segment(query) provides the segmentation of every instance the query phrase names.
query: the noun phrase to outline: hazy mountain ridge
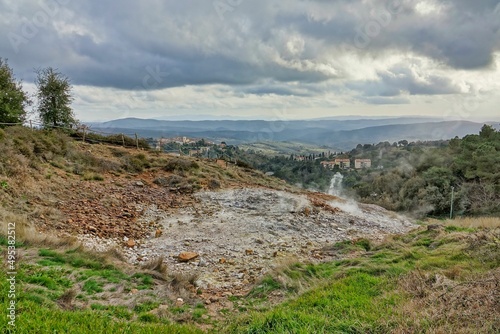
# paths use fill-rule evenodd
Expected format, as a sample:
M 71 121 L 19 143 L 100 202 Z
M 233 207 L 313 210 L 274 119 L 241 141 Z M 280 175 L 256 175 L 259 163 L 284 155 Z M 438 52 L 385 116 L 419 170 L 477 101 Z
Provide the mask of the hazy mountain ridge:
M 375 119 L 340 120 L 273 121 L 255 120 L 250 121 L 244 120 L 170 121 L 130 118 L 122 119 L 101 123 L 89 123 L 92 130 L 114 133 L 136 133 L 140 136 L 153 138 L 183 136 L 203 138 L 215 141 L 228 141 L 234 144 L 238 144 L 262 141 L 293 141 L 319 145 L 325 145 L 346 150 L 351 149 L 360 143 L 377 143 L 383 141 L 395 142 L 405 139 L 411 141 L 449 139 L 457 136 L 461 137 L 471 133 L 477 133 L 483 124 L 469 121 L 443 121 L 437 118 L 426 118 L 410 117 L 408 118 Z

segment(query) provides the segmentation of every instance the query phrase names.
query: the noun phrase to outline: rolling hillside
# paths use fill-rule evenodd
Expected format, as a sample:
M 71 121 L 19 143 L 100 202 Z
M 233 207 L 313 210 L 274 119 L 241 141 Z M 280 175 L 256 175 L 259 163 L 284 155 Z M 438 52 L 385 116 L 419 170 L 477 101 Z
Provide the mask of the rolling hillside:
M 154 138 L 184 136 L 202 138 L 215 141 L 225 141 L 235 144 L 250 143 L 266 141 L 284 141 L 299 142 L 322 146 L 334 147 L 343 150 L 350 150 L 360 143 L 377 143 L 383 141 L 395 142 L 405 139 L 410 141 L 448 139 L 457 136 L 461 137 L 470 133 L 477 133 L 483 124 L 464 121 L 443 121 L 439 119 L 409 118 L 344 120 L 267 121 L 166 121 L 129 118 L 100 123 L 89 124 L 93 130 L 115 133 L 136 133 L 140 136 Z

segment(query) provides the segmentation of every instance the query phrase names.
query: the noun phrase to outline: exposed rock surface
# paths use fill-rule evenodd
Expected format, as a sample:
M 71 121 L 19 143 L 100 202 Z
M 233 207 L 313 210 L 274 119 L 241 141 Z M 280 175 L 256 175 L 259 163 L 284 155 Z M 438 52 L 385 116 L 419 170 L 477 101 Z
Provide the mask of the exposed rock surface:
M 178 256 L 179 263 L 180 262 L 188 262 L 195 259 L 199 257 L 199 254 L 198 254 L 194 252 L 181 252 Z
M 203 289 L 224 289 L 233 291 L 246 288 L 285 258 L 292 257 L 298 260 L 318 262 L 333 259 L 335 255 L 327 249 L 338 241 L 366 237 L 372 239 L 381 239 L 387 234 L 402 233 L 413 227 L 408 219 L 377 206 L 360 204 L 320 193 L 308 193 L 298 194 L 261 188 L 246 188 L 197 193 L 176 207 L 165 210 L 164 202 L 144 208 L 137 220 L 137 224 L 147 226 L 144 222 L 154 221 L 155 225 L 146 236 L 132 247 L 125 247 L 123 251 L 130 263 L 140 263 L 163 255 L 170 271 L 179 272 L 196 272 L 200 275 L 196 284 Z M 101 249 L 109 248 L 94 237 L 88 235 L 80 238 L 89 246 Z M 110 247 L 124 240 L 107 241 L 103 242 Z M 156 233 L 159 228 L 163 233 Z

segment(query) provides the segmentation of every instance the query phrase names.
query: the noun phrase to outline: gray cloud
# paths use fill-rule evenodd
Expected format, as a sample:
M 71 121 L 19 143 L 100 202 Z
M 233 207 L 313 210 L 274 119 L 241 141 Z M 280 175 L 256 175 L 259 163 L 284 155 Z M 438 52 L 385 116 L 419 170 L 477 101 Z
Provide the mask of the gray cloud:
M 431 74 L 419 75 L 408 66 L 398 65 L 400 66 L 394 66 L 382 72 L 378 72 L 378 80 L 358 81 L 345 84 L 350 89 L 359 92 L 362 96 L 362 101 L 388 101 L 391 105 L 393 101 L 402 101 L 399 99 L 390 99 L 403 95 L 433 95 L 456 94 L 461 93 L 460 88 L 455 85 L 449 78 Z M 382 97 L 379 99 L 365 99 L 367 98 L 378 97 Z M 408 101 L 406 98 L 404 101 Z
M 0 0 L 0 56 L 9 58 L 17 73 L 28 81 L 33 79 L 32 68 L 54 66 L 69 76 L 74 84 L 125 89 L 155 89 L 191 85 L 222 84 L 247 87 L 240 91 L 259 95 L 266 94 L 311 96 L 322 93 L 314 90 L 314 83 L 347 79 L 346 87 L 368 97 L 394 97 L 402 94 L 417 95 L 449 94 L 460 92 L 447 77 L 429 76 L 423 81 L 407 68 L 400 66 L 378 72 L 378 80 L 349 82 L 349 70 L 336 59 L 345 53 L 354 51 L 364 57 L 381 57 L 384 53 L 401 54 L 412 52 L 433 59 L 447 67 L 467 70 L 491 66 L 494 52 L 500 50 L 500 18 L 499 1 L 435 0 L 435 4 L 447 7 L 439 14 L 420 15 L 417 6 L 420 1 L 404 0 L 400 8 L 391 8 L 388 1 L 301 1 L 273 2 L 261 0 L 222 1 L 131 1 L 92 0 L 86 1 L 44 0 L 39 3 L 26 0 Z M 300 83 L 301 87 L 286 87 L 291 82 Z M 217 3 L 225 4 L 222 10 L 213 6 Z M 265 81 L 265 87 L 255 87 Z M 34 30 L 28 34 L 30 25 Z
M 374 97 L 364 97 L 360 98 L 360 100 L 368 104 L 377 105 L 390 105 L 409 104 L 410 102 L 411 101 L 407 98 L 401 97 L 390 97 L 376 96 Z

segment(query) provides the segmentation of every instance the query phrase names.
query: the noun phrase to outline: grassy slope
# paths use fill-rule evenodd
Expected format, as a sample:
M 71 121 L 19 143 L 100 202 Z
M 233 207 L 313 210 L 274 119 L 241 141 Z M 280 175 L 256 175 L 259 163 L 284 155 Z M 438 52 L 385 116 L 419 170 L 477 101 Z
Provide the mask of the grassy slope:
M 251 312 L 224 328 L 223 332 L 238 333 L 386 333 L 390 332 L 407 333 L 422 332 L 449 333 L 491 333 L 500 331 L 500 296 L 498 289 L 500 274 L 500 233 L 498 219 L 492 219 L 489 228 L 463 228 L 463 222 L 447 222 L 448 226 L 430 230 L 425 226 L 407 235 L 401 236 L 366 251 L 367 246 L 365 241 L 353 244 L 338 244 L 337 251 L 358 252 L 362 254 L 352 258 L 319 265 L 296 264 L 288 267 L 265 279 L 253 297 L 262 297 L 277 289 L 293 294 L 305 284 L 310 286 L 305 292 L 276 307 Z
M 21 242 L 16 245 L 18 256 L 22 254 L 17 261 L 16 290 L 16 304 L 17 312 L 16 327 L 17 333 L 154 333 L 162 332 L 169 333 L 190 333 L 199 331 L 194 327 L 171 323 L 172 314 L 150 313 L 159 306 L 161 302 L 151 297 L 141 303 L 132 300 L 130 293 L 132 289 L 152 291 L 153 285 L 158 283 L 151 274 L 144 272 L 128 273 L 121 270 L 109 262 L 105 256 L 87 253 L 78 248 L 62 251 L 43 248 Z M 6 273 L 3 269 L 0 273 L 0 306 L 3 310 L 7 309 L 9 301 L 8 297 L 9 283 L 6 278 Z M 123 305 L 108 303 L 106 299 L 117 289 L 122 289 Z M 5 254 L 8 243 L 6 238 L 0 236 L 1 252 Z M 0 321 L 0 328 L 9 328 L 6 316 L 1 316 Z M 2 268 L 7 266 L 2 259 Z M 160 301 L 167 304 L 165 299 Z

